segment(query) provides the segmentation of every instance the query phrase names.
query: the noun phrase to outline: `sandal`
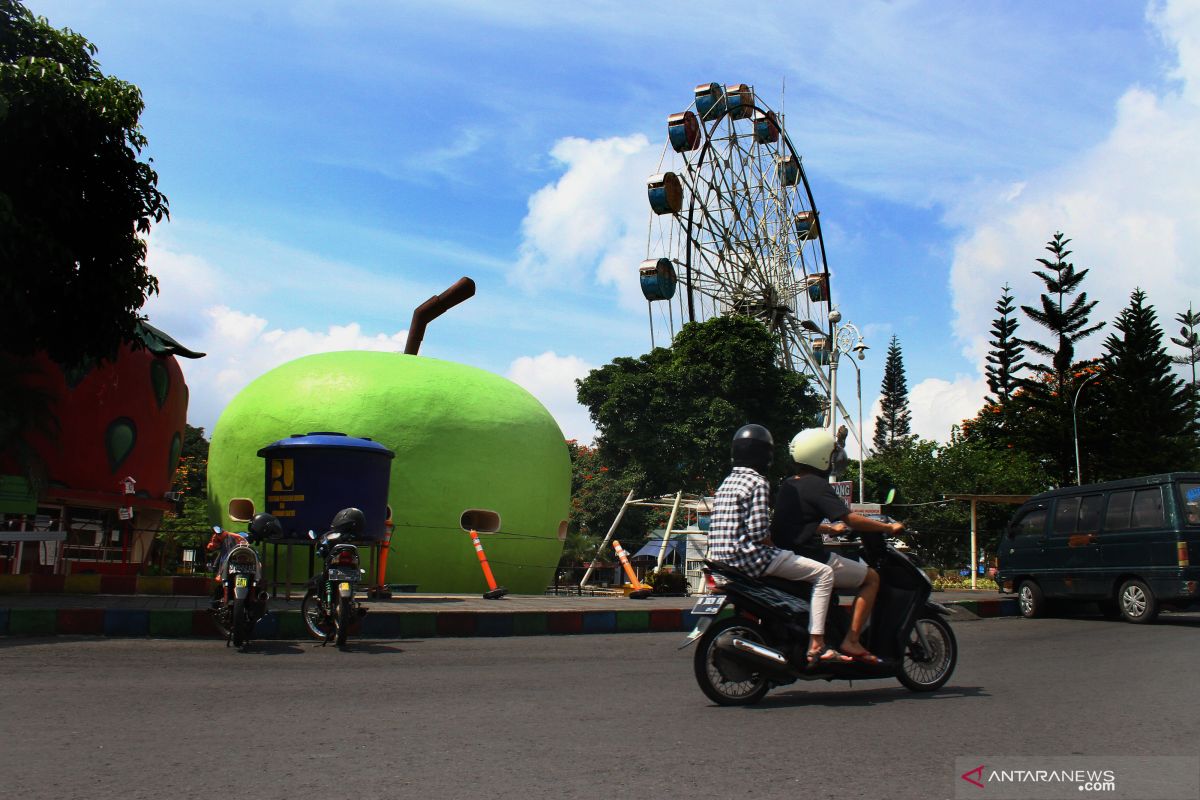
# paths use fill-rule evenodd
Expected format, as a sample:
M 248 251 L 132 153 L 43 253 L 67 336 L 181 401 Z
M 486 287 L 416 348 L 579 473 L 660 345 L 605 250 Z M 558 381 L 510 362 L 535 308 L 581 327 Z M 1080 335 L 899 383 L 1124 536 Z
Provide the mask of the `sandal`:
M 867 651 L 860 653 L 851 655 L 852 660 L 856 662 L 872 665 L 878 665 L 883 663 L 882 659 Z
M 833 648 L 828 647 L 821 651 L 813 650 L 808 652 L 807 657 L 808 664 L 810 668 L 820 665 L 839 664 L 850 663 L 854 660 L 852 657 L 845 655 Z

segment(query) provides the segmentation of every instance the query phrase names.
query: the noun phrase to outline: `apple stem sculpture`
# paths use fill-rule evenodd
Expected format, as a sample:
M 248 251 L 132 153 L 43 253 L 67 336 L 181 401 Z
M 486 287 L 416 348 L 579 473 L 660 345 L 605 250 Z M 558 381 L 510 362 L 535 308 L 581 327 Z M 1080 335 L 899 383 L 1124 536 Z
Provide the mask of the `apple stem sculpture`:
M 489 591 L 483 594 L 483 599 L 498 599 L 509 593 L 507 588 L 498 586 L 488 563 L 480 538 L 475 530 L 470 530 L 469 532 L 485 578 L 489 587 Z
M 417 355 L 428 323 L 456 305 L 475 295 L 475 284 L 472 279 L 464 276 L 441 294 L 431 297 L 414 310 L 404 351 L 407 355 Z
M 630 580 L 634 590 L 629 595 L 630 599 L 645 599 L 652 593 L 652 589 L 641 584 L 629 561 L 626 552 L 618 540 L 613 539 L 613 546 L 622 566 Z

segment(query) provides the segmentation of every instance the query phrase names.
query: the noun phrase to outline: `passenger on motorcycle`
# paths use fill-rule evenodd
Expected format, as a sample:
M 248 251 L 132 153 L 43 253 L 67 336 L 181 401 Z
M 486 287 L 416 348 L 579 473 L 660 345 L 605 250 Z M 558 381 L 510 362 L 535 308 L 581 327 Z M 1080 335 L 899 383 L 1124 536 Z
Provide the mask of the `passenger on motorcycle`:
M 774 445 L 770 432 L 764 426 L 749 424 L 735 432 L 731 448 L 733 469 L 717 490 L 710 520 L 708 560 L 729 565 L 753 577 L 770 576 L 791 580 L 812 582 L 809 652 L 810 662 L 849 662 L 851 658 L 827 647 L 824 638 L 824 623 L 834 584 L 833 569 L 827 564 L 777 547 L 772 543 L 769 504 L 770 488 L 766 475 L 772 462 Z
M 905 530 L 901 523 L 884 523 L 853 512 L 834 491 L 828 480 L 831 463 L 838 445 L 833 435 L 823 427 L 800 431 L 790 442 L 789 451 L 798 468 L 798 474 L 781 482 L 776 498 L 772 534 L 774 543 L 793 552 L 805 562 L 815 562 L 830 567 L 833 587 L 859 590 L 854 603 L 850 628 L 838 649 L 843 654 L 865 663 L 878 663 L 878 659 L 861 644 L 860 636 L 874 604 L 879 586 L 879 575 L 860 560 L 853 560 L 825 550 L 822 532 L 841 533 L 851 530 L 895 536 Z M 813 590 L 812 616 L 817 617 L 817 594 Z M 822 619 L 827 609 L 821 608 Z

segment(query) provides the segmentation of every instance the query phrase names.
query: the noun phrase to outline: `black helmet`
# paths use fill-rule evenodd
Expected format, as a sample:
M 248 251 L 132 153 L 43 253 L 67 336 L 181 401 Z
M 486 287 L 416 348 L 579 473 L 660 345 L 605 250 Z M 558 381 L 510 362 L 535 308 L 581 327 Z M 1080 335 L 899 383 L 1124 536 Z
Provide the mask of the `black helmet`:
M 749 467 L 765 475 L 769 469 L 773 459 L 774 444 L 772 435 L 765 427 L 755 424 L 747 424 L 738 429 L 733 438 L 731 449 L 733 466 Z
M 281 524 L 275 517 L 268 513 L 259 513 L 253 517 L 249 527 L 249 531 L 253 538 L 260 540 L 277 539 L 283 538 L 283 530 Z
M 365 525 L 365 517 L 362 511 L 357 508 L 350 507 L 341 510 L 334 517 L 331 525 L 331 529 L 340 533 L 353 535 L 360 533 Z

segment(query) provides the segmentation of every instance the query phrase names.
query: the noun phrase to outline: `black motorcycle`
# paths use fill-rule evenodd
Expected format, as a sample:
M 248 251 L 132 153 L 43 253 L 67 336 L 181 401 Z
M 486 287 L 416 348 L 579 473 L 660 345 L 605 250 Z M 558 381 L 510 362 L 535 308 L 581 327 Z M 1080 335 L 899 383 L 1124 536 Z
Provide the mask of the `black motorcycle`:
M 253 546 L 268 538 L 282 536 L 282 529 L 277 519 L 269 514 L 263 513 L 255 516 L 247 531 L 227 553 L 212 565 L 219 579 L 214 591 L 211 612 L 214 624 L 226 640 L 226 644 L 241 648 L 248 644 L 257 621 L 268 613 L 269 594 L 262 588 L 262 559 Z M 219 526 L 213 526 L 213 542 L 219 541 L 225 534 Z
M 691 612 L 701 618 L 690 639 L 699 639 L 694 661 L 695 676 L 703 692 L 719 705 L 748 705 L 760 701 L 771 688 L 803 680 L 863 680 L 894 677 L 912 691 L 924 692 L 938 690 L 951 676 L 957 660 L 957 641 L 946 619 L 950 610 L 930 600 L 932 585 L 925 573 L 907 556 L 885 542 L 881 534 L 861 534 L 861 552 L 880 575 L 880 589 L 867 627 L 862 634 L 863 645 L 880 659 L 879 663 L 807 663 L 810 584 L 768 577 L 755 578 L 722 564 L 706 562 L 708 570 L 725 581 L 718 594 L 701 597 Z M 849 628 L 850 613 L 837 604 L 835 594 L 826 619 L 826 640 L 840 642 Z M 726 605 L 732 605 L 733 615 L 717 618 Z
M 317 554 L 322 560 L 323 568 L 312 577 L 302 602 L 301 612 L 308 634 L 326 644 L 332 641 L 340 648 L 345 648 L 350 626 L 368 612 L 355 598 L 356 587 L 366 572 L 360 568 L 358 548 L 352 543 L 363 530 L 366 518 L 358 508 L 346 508 L 336 514 L 329 530 L 317 538 L 313 531 L 309 531 L 309 538 L 317 540 Z

